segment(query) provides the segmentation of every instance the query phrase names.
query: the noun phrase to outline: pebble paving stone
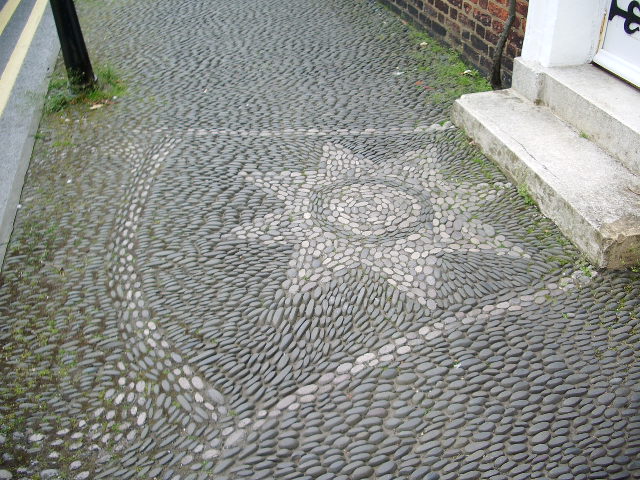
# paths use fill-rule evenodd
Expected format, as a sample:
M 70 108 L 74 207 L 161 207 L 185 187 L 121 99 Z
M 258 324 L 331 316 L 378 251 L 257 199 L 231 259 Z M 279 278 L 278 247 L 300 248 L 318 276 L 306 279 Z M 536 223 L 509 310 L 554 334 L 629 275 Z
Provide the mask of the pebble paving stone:
M 75 108 L 44 117 L 0 282 L 0 326 L 0 478 L 130 479 L 393 479 L 640 478 L 639 361 L 640 274 L 632 271 L 596 272 L 578 259 L 577 252 L 447 120 L 451 85 L 437 84 L 435 72 L 448 66 L 438 51 L 427 68 L 419 68 L 406 24 L 370 0 L 155 0 L 109 0 L 77 4 L 93 58 L 117 66 L 129 88 L 125 96 L 100 109 Z

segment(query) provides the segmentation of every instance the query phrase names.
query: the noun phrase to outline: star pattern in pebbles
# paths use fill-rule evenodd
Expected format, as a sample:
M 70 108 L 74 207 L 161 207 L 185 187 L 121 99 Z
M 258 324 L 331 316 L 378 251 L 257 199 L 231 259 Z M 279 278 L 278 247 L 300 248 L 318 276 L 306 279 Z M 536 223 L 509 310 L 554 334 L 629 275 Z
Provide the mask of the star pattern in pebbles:
M 275 195 L 285 204 L 283 209 L 234 228 L 231 233 L 237 238 L 259 241 L 269 244 L 280 243 L 293 245 L 294 253 L 289 263 L 288 278 L 283 285 L 290 294 L 307 291 L 345 274 L 351 269 L 368 268 L 421 304 L 435 310 L 442 285 L 441 259 L 449 253 L 479 252 L 519 258 L 528 256 L 523 250 L 496 233 L 493 227 L 480 221 L 476 214 L 483 203 L 495 200 L 503 191 L 503 185 L 495 186 L 484 183 L 456 182 L 448 177 L 439 144 L 432 144 L 378 164 L 338 144 L 327 143 L 322 148 L 320 169 L 300 172 L 242 172 L 246 180 Z

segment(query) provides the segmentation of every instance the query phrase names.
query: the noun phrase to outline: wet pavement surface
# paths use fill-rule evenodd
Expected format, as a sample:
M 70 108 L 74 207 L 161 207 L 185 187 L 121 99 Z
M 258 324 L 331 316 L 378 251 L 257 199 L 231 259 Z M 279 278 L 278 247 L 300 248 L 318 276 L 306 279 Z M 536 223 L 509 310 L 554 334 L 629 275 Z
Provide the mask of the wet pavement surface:
M 413 53 L 418 47 L 401 21 L 373 2 L 361 0 L 223 0 L 200 2 L 81 2 L 81 16 L 94 57 L 118 66 L 130 88 L 125 97 L 99 110 L 75 109 L 43 119 L 2 275 L 1 288 L 0 478 L 317 479 L 619 479 L 640 477 L 640 368 L 638 364 L 640 273 L 593 271 L 554 227 L 447 121 L 451 86 L 438 83 L 438 72 L 447 68 L 447 57 L 435 50 L 430 65 L 417 64 Z

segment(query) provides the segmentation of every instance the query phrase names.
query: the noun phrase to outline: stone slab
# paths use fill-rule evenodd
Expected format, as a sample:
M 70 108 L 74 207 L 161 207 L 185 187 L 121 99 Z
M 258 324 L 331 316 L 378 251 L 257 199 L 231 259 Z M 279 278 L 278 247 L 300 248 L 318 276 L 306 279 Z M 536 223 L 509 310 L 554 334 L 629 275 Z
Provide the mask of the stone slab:
M 553 115 L 547 107 L 537 106 L 510 89 L 462 96 L 455 104 L 453 110 L 453 121 L 465 130 L 515 183 L 525 185 L 542 212 L 556 223 L 562 232 L 598 267 L 623 268 L 640 262 L 640 178 L 622 165 L 600 148 Z
M 636 174 L 640 173 L 640 91 L 611 74 L 591 64 L 587 64 L 575 66 L 546 68 L 537 63 L 519 58 L 515 61 L 513 88 L 529 100 L 549 107 L 553 113 L 586 135 Z

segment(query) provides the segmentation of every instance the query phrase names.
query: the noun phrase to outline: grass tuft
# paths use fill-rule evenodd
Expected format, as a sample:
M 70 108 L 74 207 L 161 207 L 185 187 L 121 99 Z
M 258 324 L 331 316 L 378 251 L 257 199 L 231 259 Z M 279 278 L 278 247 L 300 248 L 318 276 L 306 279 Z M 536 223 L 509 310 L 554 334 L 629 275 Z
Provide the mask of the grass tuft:
M 62 69 L 58 68 L 51 81 L 45 102 L 45 112 L 50 114 L 59 112 L 73 105 L 87 105 L 91 108 L 97 108 L 112 103 L 114 99 L 124 94 L 126 87 L 117 71 L 113 67 L 108 66 L 100 66 L 95 69 L 95 73 L 97 78 L 96 84 L 91 88 L 82 91 L 76 92 L 71 89 L 68 81 Z

